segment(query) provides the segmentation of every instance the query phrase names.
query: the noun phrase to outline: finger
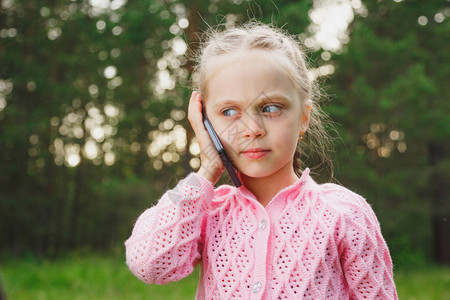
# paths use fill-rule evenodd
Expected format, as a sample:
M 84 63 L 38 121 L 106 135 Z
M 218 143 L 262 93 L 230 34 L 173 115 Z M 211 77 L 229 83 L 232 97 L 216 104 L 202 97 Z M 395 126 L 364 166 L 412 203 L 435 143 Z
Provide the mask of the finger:
M 199 117 L 198 99 L 199 95 L 198 92 L 193 92 L 193 94 L 190 101 L 189 107 L 188 118 L 190 123 L 196 134 L 199 128 L 201 129 L 202 128 L 198 125 L 202 123 L 202 119 L 200 115 Z M 201 112 L 201 107 L 200 110 Z
M 194 103 L 193 110 L 193 123 L 194 121 L 196 127 L 194 131 L 195 131 L 197 138 L 201 143 L 203 142 L 207 143 L 210 139 L 205 128 L 203 124 L 203 105 L 200 93 L 196 98 Z
M 189 120 L 191 123 L 191 125 L 196 133 L 197 135 L 197 131 L 201 128 L 200 124 L 202 123 L 202 119 L 201 112 L 202 106 L 200 101 L 199 100 L 200 95 L 198 93 L 194 93 L 190 104 L 190 111 Z
M 195 100 L 195 97 L 197 92 L 195 91 L 193 91 L 190 98 L 188 108 L 188 117 L 189 121 L 191 120 L 193 112 L 193 108 Z
M 203 110 L 203 106 L 202 99 L 200 94 L 198 94 L 195 99 L 194 105 L 194 109 L 196 120 L 197 122 L 198 120 L 198 124 L 201 124 L 203 120 L 203 116 L 202 112 Z
M 194 122 L 195 126 L 194 131 L 201 148 L 205 147 L 209 144 L 213 142 L 212 141 L 203 123 L 203 104 L 201 94 L 197 94 L 195 98 L 192 109 L 192 121 Z

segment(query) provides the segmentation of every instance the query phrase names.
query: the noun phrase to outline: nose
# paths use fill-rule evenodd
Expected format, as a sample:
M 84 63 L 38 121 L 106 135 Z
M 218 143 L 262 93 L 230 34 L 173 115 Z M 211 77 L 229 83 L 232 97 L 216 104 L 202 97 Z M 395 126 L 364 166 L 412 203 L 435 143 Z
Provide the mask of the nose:
M 266 131 L 262 118 L 257 116 L 258 115 L 248 115 L 244 118 L 241 119 L 244 123 L 244 137 L 247 138 L 260 138 L 266 135 Z

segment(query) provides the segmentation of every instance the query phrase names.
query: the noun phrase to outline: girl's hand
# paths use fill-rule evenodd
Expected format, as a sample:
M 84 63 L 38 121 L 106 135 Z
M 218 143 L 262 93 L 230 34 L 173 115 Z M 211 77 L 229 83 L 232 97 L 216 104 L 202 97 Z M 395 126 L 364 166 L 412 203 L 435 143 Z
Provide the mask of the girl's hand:
M 205 178 L 214 184 L 217 182 L 224 170 L 224 166 L 203 123 L 202 109 L 203 109 L 202 97 L 197 91 L 193 91 L 190 100 L 188 110 L 188 119 L 194 131 L 200 150 L 201 167 L 197 173 Z

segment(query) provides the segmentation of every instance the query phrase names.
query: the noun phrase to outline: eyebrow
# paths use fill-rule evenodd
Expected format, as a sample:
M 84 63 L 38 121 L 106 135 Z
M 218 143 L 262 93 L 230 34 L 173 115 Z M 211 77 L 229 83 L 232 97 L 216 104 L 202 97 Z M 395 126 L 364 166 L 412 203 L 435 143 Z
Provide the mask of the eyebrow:
M 263 94 L 262 96 L 258 96 L 257 99 L 253 100 L 250 104 L 257 101 L 261 103 L 261 102 L 264 103 L 269 102 L 272 100 L 274 100 L 286 102 L 290 102 L 290 99 L 286 96 L 282 94 L 274 94 L 269 96 L 264 93 L 259 94 Z M 240 105 L 239 101 L 230 99 L 226 99 L 221 101 L 214 105 L 214 107 L 223 106 L 233 106 Z
M 264 96 L 257 100 L 265 101 L 270 100 L 268 101 L 273 100 L 284 101 L 288 102 L 290 101 L 289 97 L 286 96 L 282 94 L 274 94 L 270 96 L 269 96 L 264 93 Z
M 218 101 L 218 103 L 214 104 L 214 107 L 220 107 L 218 106 L 222 107 L 229 106 L 234 106 L 238 105 L 238 102 L 234 100 L 221 100 L 223 101 Z

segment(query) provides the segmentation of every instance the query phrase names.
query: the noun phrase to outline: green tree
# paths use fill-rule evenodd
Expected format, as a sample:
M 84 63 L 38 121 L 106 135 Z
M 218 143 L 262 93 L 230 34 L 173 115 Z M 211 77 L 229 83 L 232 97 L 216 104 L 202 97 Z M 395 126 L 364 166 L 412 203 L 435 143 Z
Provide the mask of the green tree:
M 151 84 L 158 69 L 156 64 L 163 48 L 159 46 L 173 37 L 168 28 L 176 18 L 165 2 L 134 1 L 125 8 L 110 2 L 108 7 L 93 6 L 87 1 L 12 1 L 3 2 L 0 21 L 1 32 L 0 65 L 2 108 L 0 112 L 0 148 L 1 188 L 0 227 L 7 233 L 0 236 L 1 247 L 20 253 L 27 251 L 50 254 L 85 245 L 109 247 L 112 235 L 115 242 L 124 238 L 124 230 L 116 230 L 122 233 L 119 238 L 109 232 L 123 227 L 123 220 L 110 221 L 126 202 L 124 197 L 98 197 L 98 186 L 120 189 L 114 182 L 116 177 L 131 188 L 122 188 L 132 199 L 146 201 L 145 196 L 136 187 L 137 181 L 149 194 L 156 190 L 141 179 L 148 160 L 141 154 L 146 153 L 147 132 L 158 125 L 149 123 L 146 115 L 150 110 L 157 115 L 169 114 L 171 106 L 165 101 L 156 101 Z M 153 102 L 153 107 L 141 107 L 144 101 Z
M 189 81 L 193 65 L 186 57 L 185 47 L 195 52 L 199 32 L 224 19 L 228 24 L 243 21 L 250 15 L 261 13 L 261 18 L 269 18 L 278 9 L 270 2 L 248 4 L 243 1 L 127 1 L 18 1 L 1 1 L 0 20 L 0 168 L 0 248 L 19 254 L 28 251 L 39 254 L 57 254 L 70 249 L 85 248 L 104 249 L 121 242 L 126 238 L 137 215 L 179 178 L 191 170 L 192 156 L 188 150 L 193 138 L 185 113 L 189 96 Z M 286 6 L 292 17 L 296 8 L 295 2 L 285 1 Z M 291 24 L 307 26 L 306 18 Z M 306 17 L 307 5 L 302 4 L 302 14 Z M 173 135 L 186 136 L 177 142 Z
M 349 185 L 358 185 L 376 209 L 394 255 L 394 262 L 411 261 L 434 253 L 434 258 L 441 263 L 448 263 L 449 201 L 446 185 L 449 181 L 450 121 L 449 87 L 447 83 L 449 76 L 449 62 L 448 43 L 445 38 L 449 33 L 448 11 L 442 1 L 364 1 L 368 12 L 366 17 L 357 17 L 351 27 L 351 38 L 343 53 L 332 58 L 337 68 L 329 83 L 333 86 L 330 92 L 335 98 L 330 111 L 335 120 L 341 124 L 340 132 L 346 146 L 338 148 L 341 175 Z

